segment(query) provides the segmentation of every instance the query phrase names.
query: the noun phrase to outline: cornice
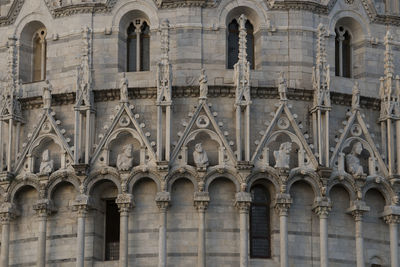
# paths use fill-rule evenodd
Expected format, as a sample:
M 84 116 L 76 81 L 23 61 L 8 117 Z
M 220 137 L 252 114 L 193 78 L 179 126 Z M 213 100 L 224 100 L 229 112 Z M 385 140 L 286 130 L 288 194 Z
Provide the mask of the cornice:
M 251 87 L 251 97 L 255 99 L 278 99 L 277 87 Z M 146 88 L 129 88 L 129 99 L 156 99 L 156 87 L 148 87 Z M 234 98 L 235 94 L 235 88 L 232 86 L 209 86 L 208 95 L 210 98 L 215 97 L 221 97 Z M 107 90 L 94 90 L 94 102 L 103 102 L 119 100 L 119 89 L 109 89 Z M 178 86 L 172 89 L 172 98 L 199 97 L 199 88 L 195 86 L 182 87 Z M 297 89 L 289 88 L 287 96 L 290 100 L 297 100 L 311 102 L 313 98 L 313 90 Z M 52 94 L 52 106 L 71 105 L 75 103 L 75 92 L 69 92 L 71 93 Z M 22 98 L 21 97 L 20 102 L 23 110 L 28 110 L 41 108 L 43 103 L 41 95 L 36 97 Z M 347 94 L 335 92 L 331 92 L 331 98 L 332 104 L 348 106 L 351 106 L 351 94 Z M 361 96 L 360 104 L 362 108 L 376 110 L 380 110 L 380 100 L 377 98 Z
M 117 1 L 118 0 L 108 0 L 104 3 L 94 2 L 84 2 L 82 3 L 57 7 L 52 6 L 52 1 L 50 0 L 45 0 L 45 3 L 54 18 L 56 18 L 73 15 L 77 14 L 92 13 L 105 13 L 110 12 L 115 5 Z
M 215 7 L 219 4 L 217 0 L 154 0 L 159 9 L 165 9 L 171 8 L 188 7 L 197 7 L 210 8 Z

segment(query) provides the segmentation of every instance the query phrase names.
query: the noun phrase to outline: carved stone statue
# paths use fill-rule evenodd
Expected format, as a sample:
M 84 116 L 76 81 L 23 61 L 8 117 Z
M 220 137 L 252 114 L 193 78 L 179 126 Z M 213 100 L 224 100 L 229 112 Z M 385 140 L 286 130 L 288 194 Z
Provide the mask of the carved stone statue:
M 118 155 L 117 160 L 117 169 L 121 171 L 128 171 L 132 168 L 133 164 L 133 146 L 132 144 L 128 144 L 123 147 L 123 152 Z
M 208 90 L 208 81 L 207 77 L 205 73 L 205 69 L 202 69 L 201 72 L 201 76 L 199 77 L 200 91 L 200 99 L 205 99 L 207 98 Z
M 51 103 L 52 97 L 51 95 L 52 87 L 48 80 L 46 80 L 46 85 L 43 89 L 43 108 L 48 109 L 52 108 L 51 107 Z
M 53 167 L 54 165 L 53 160 L 50 159 L 50 154 L 48 149 L 47 149 L 43 151 L 42 156 L 42 160 L 40 166 L 40 173 L 43 174 L 48 174 L 52 172 L 53 171 Z
M 360 142 L 356 142 L 353 146 L 351 152 L 347 155 L 346 156 L 346 171 L 351 174 L 355 176 L 362 176 L 366 174 L 364 174 L 362 165 L 361 165 L 359 157 L 363 150 L 362 144 Z
M 128 101 L 128 80 L 125 75 L 121 78 L 119 87 L 120 89 L 120 102 L 125 103 L 129 102 Z
M 278 151 L 274 151 L 275 163 L 276 161 L 275 166 L 277 168 L 289 168 L 290 158 L 290 153 L 292 148 L 292 144 L 290 142 L 286 142 L 281 144 L 279 149 Z
M 353 87 L 352 94 L 352 109 L 354 110 L 359 108 L 360 106 L 360 91 L 358 82 L 356 81 Z
M 195 146 L 195 151 L 194 149 L 193 155 L 194 161 L 196 165 L 196 167 L 201 168 L 205 168 L 209 165 L 208 158 L 206 151 L 203 150 L 202 145 L 201 143 L 197 143 Z
M 281 100 L 287 100 L 287 82 L 284 76 L 284 72 L 280 72 L 280 76 L 278 82 L 279 83 L 278 87 L 278 91 L 280 99 Z

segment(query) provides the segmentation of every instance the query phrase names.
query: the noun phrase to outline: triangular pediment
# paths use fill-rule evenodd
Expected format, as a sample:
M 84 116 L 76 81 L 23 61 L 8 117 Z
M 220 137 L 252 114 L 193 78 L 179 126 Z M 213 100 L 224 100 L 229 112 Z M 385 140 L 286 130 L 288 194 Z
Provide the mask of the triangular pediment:
M 289 169 L 299 168 L 314 169 L 318 168 L 318 163 L 309 146 L 306 140 L 307 135 L 304 135 L 300 129 L 301 125 L 298 125 L 295 119 L 296 115 L 292 114 L 289 106 L 286 101 L 280 101 L 275 112 L 272 114 L 272 119 L 268 124 L 267 129 L 261 133 L 262 137 L 260 141 L 256 141 L 257 147 L 251 161 L 257 169 L 264 169 L 269 166 L 274 167 L 280 167 L 278 162 L 286 161 Z M 278 160 L 279 155 L 283 149 L 288 149 L 287 156 L 279 156 L 286 158 L 284 159 Z
M 134 162 L 133 166 L 142 166 L 156 163 L 156 158 L 155 153 L 152 146 L 156 144 L 150 142 L 148 138 L 151 134 L 149 132 L 145 133 L 143 130 L 146 124 L 137 122 L 140 116 L 141 115 L 133 113 L 134 106 L 127 103 L 121 103 L 117 108 L 116 114 L 112 118 L 111 125 L 106 127 L 106 132 L 104 136 L 100 135 L 100 141 L 96 148 L 91 160 L 91 164 L 98 165 L 104 165 L 111 166 L 115 165 L 118 154 L 122 152 L 124 146 L 129 144 L 133 146 L 133 154 Z
M 206 99 L 204 99 L 199 101 L 199 105 L 195 106 L 195 110 L 189 114 L 190 119 L 189 122 L 184 124 L 185 131 L 177 133 L 180 137 L 173 150 L 170 162 L 172 166 L 179 166 L 190 165 L 195 167 L 193 156 L 194 148 L 197 144 L 201 143 L 204 150 L 207 154 L 209 161 L 209 167 L 220 166 L 235 165 L 236 161 L 235 155 L 230 147 L 230 144 L 225 137 L 226 131 L 225 133 L 219 128 L 224 125 L 218 124 L 215 119 L 216 113 L 211 111 L 210 107 Z
M 379 175 L 384 176 L 388 176 L 388 170 L 382 158 L 368 129 L 369 125 L 365 123 L 363 113 L 362 115 L 358 109 L 348 112 L 348 119 L 342 123 L 346 126 L 338 132 L 340 132 L 340 137 L 336 139 L 337 143 L 332 154 L 330 161 L 330 167 L 336 170 L 340 173 L 347 173 L 354 176 L 374 176 Z M 357 152 L 358 143 L 361 144 L 360 151 Z
M 32 133 L 29 133 L 27 138 L 28 142 L 23 144 L 22 152 L 17 155 L 17 163 L 15 166 L 15 172 L 18 176 L 21 172 L 30 173 L 38 173 L 38 163 L 41 159 L 41 153 L 45 150 L 49 150 L 50 161 L 51 159 L 54 163 L 54 170 L 66 168 L 72 164 L 73 155 L 71 148 L 68 143 L 71 141 L 70 138 L 65 137 L 65 129 L 60 129 L 61 121 L 55 118 L 56 113 L 50 109 L 44 109 L 37 124 Z

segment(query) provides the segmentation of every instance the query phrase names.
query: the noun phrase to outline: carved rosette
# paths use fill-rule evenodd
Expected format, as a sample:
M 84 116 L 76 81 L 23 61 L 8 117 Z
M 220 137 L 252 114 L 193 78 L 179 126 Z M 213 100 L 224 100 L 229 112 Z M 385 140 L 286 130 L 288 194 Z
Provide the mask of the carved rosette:
M 292 200 L 289 194 L 279 194 L 276 199 L 275 201 L 275 205 L 274 207 L 279 216 L 288 216 L 288 212 L 292 203 Z
M 127 214 L 134 205 L 133 195 L 131 194 L 123 193 L 125 194 L 120 194 L 117 196 L 116 203 L 117 204 L 121 215 L 127 215 Z

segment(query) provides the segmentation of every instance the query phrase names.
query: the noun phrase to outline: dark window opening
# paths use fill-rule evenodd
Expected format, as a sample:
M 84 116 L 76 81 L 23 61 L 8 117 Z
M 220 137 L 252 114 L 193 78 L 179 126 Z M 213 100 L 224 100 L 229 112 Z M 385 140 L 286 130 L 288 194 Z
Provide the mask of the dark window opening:
M 351 36 L 347 30 L 342 27 L 335 28 L 336 37 L 335 42 L 335 75 L 338 76 L 350 78 L 352 74 L 351 73 L 352 69 L 352 64 L 351 57 L 352 59 L 351 46 Z
M 150 29 L 146 22 L 144 22 L 141 29 L 141 37 L 140 44 L 141 42 L 141 47 L 140 51 L 141 55 L 140 70 L 145 71 L 149 71 L 150 67 Z
M 228 52 L 227 50 L 228 56 L 228 66 L 227 64 L 228 69 L 233 69 L 235 64 L 238 62 L 239 46 L 239 24 L 235 18 L 228 26 Z M 247 60 L 249 61 L 251 69 L 254 69 L 254 31 L 253 26 L 249 20 L 247 20 L 245 25 L 247 36 L 246 34 L 247 46 L 246 50 L 247 54 Z
M 251 205 L 250 214 L 250 256 L 253 258 L 271 258 L 271 250 L 270 227 L 270 199 L 268 191 L 261 185 L 257 185 L 252 188 L 251 192 L 253 200 Z
M 128 60 L 127 69 L 128 72 L 135 72 L 136 70 L 136 66 L 137 58 L 136 60 L 137 47 L 136 49 L 137 43 L 135 29 L 134 25 L 135 24 L 131 23 L 128 28 L 127 32 L 128 36 L 127 43 L 128 48 L 127 51 L 127 56 Z
M 120 216 L 117 204 L 115 203 L 115 199 L 110 200 L 106 200 L 106 211 L 105 218 L 106 216 L 105 235 L 105 260 L 108 261 L 119 260 L 119 253 L 120 231 Z

